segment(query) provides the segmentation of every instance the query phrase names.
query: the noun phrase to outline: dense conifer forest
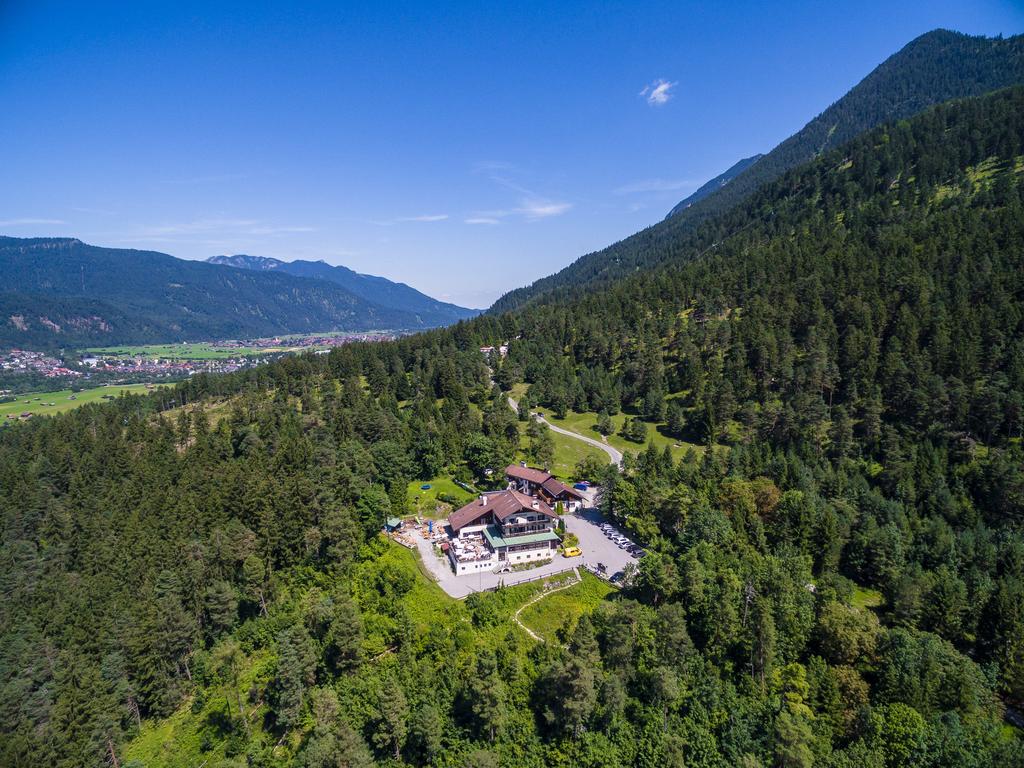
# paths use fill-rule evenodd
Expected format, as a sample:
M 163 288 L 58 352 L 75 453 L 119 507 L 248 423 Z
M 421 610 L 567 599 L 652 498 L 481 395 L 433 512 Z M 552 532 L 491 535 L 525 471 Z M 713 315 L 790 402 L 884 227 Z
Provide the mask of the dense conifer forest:
M 656 265 L 673 254 L 679 240 L 695 227 L 736 207 L 762 186 L 778 179 L 782 174 L 848 142 L 856 136 L 883 123 L 909 118 L 930 106 L 958 98 L 975 97 L 1000 88 L 1024 84 L 1024 35 L 1002 38 L 987 38 L 938 29 L 916 38 L 877 67 L 844 96 L 732 180 L 689 207 L 670 215 L 667 219 L 602 250 L 583 256 L 557 273 L 510 292 L 497 301 L 491 311 L 506 311 L 533 301 L 560 301 L 567 295 L 585 290 L 601 290 L 607 282 L 627 276 L 637 269 Z
M 936 107 L 912 119 L 885 125 L 784 175 L 742 204 L 671 242 L 672 259 L 577 301 L 550 302 L 383 344 L 359 344 L 222 377 L 198 376 L 176 388 L 18 425 L 0 434 L 0 763 L 5 765 L 438 766 L 1010 766 L 1024 764 L 1024 740 L 1003 716 L 1024 699 L 1024 88 Z M 667 434 L 704 446 L 675 461 L 670 451 L 639 447 L 620 470 L 586 463 L 580 470 L 603 483 L 602 508 L 650 549 L 624 586 L 539 644 L 509 620 L 524 587 L 450 601 L 426 580 L 411 554 L 377 534 L 385 517 L 408 510 L 408 482 L 449 472 L 487 488 L 486 468 L 512 460 L 521 437 L 504 392 L 526 383 L 525 403 L 663 422 Z M 509 357 L 489 371 L 479 346 L 509 341 Z

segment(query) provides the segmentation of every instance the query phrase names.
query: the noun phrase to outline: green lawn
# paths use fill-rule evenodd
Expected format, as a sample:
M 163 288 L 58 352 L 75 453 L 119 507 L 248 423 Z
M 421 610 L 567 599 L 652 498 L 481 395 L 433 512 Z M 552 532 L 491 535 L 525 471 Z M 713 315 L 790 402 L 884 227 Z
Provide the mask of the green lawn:
M 76 393 L 69 389 L 54 391 L 19 394 L 13 402 L 0 403 L 0 419 L 7 420 L 8 416 L 18 416 L 25 411 L 36 415 L 50 415 L 68 411 L 87 403 L 104 402 L 111 397 L 115 398 L 122 393 L 136 394 L 147 392 L 146 384 L 134 384 L 99 387 L 85 390 Z
M 549 642 L 556 639 L 556 632 L 568 623 L 571 631 L 582 614 L 592 612 L 598 605 L 616 591 L 609 584 L 585 571 L 581 571 L 582 583 L 546 596 L 523 611 L 519 619 L 528 627 Z
M 608 463 L 608 456 L 601 450 L 576 439 L 550 431 L 554 444 L 554 457 L 553 466 L 549 468 L 551 473 L 564 480 L 572 480 L 575 473 L 575 467 L 580 460 L 589 455 L 595 457 L 602 463 Z M 521 437 L 521 449 L 516 459 L 530 461 L 526 451 L 529 445 L 529 439 L 526 435 L 527 422 L 519 422 Z
M 448 476 L 441 476 L 428 480 L 416 480 L 409 483 L 407 493 L 410 511 L 417 513 L 426 518 L 435 518 L 445 517 L 449 511 L 448 505 L 438 499 L 438 495 L 442 494 L 458 498 L 463 504 L 471 501 L 474 495 L 459 486 Z M 431 488 L 424 490 L 420 487 L 425 484 L 429 484 Z M 443 508 L 438 510 L 439 505 Z
M 665 446 L 669 446 L 676 460 L 680 459 L 691 447 L 698 453 L 704 451 L 702 446 L 673 438 L 662 433 L 659 428 L 664 429 L 664 423 L 644 422 L 647 426 L 647 441 L 643 445 L 626 440 L 617 434 L 628 414 L 620 413 L 611 418 L 616 432 L 607 437 L 607 444 L 623 452 L 629 451 L 634 453 L 644 450 L 648 442 L 653 441 L 658 450 L 663 450 Z M 556 419 L 549 409 L 539 409 L 551 423 L 595 439 L 600 439 L 601 435 L 594 429 L 599 415 L 592 413 L 580 413 L 570 410 L 564 419 Z

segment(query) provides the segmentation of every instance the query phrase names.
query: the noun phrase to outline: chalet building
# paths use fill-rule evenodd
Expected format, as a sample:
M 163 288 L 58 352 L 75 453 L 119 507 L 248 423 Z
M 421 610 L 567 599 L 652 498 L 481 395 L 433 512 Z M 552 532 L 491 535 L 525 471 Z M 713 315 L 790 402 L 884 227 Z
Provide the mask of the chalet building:
M 447 543 L 447 552 L 456 574 L 461 575 L 493 570 L 505 565 L 552 559 L 560 541 L 554 529 L 558 519 L 550 505 L 539 499 L 511 489 L 482 494 L 473 501 L 452 513 L 448 519 L 451 537 Z
M 561 503 L 565 512 L 574 512 L 583 506 L 584 498 L 582 494 L 575 489 L 565 484 L 544 470 L 526 466 L 525 462 L 521 464 L 508 466 L 505 471 L 506 477 L 509 483 L 509 488 L 530 496 L 535 496 L 552 508 Z

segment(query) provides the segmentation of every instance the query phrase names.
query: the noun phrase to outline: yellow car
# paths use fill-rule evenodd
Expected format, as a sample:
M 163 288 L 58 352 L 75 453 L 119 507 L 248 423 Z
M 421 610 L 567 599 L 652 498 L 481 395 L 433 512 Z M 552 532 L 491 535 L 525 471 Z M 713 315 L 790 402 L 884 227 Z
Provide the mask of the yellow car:
M 574 547 L 569 547 L 564 550 L 564 557 L 569 558 L 579 556 L 583 553 L 579 547 L 572 546 Z

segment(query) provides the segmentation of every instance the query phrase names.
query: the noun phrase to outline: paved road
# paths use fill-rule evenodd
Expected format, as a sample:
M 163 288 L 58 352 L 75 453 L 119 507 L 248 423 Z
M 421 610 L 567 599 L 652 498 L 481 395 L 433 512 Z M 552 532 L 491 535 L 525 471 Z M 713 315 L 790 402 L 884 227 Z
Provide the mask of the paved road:
M 600 441 L 563 428 L 553 424 L 540 415 L 534 415 L 535 419 L 547 425 L 552 431 L 580 440 L 597 448 L 608 454 L 612 462 L 621 468 L 623 460 L 623 454 L 613 447 Z M 509 396 L 508 401 L 510 406 L 514 411 L 518 412 L 518 402 Z

